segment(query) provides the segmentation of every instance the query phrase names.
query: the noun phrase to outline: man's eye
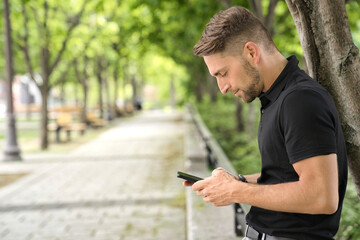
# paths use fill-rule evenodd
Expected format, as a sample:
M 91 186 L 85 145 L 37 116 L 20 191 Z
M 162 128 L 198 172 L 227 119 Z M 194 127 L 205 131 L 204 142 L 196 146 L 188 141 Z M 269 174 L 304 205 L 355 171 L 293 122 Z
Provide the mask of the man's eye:
M 225 73 L 220 73 L 221 78 L 222 77 L 225 77 L 227 73 L 228 72 L 223 72 Z

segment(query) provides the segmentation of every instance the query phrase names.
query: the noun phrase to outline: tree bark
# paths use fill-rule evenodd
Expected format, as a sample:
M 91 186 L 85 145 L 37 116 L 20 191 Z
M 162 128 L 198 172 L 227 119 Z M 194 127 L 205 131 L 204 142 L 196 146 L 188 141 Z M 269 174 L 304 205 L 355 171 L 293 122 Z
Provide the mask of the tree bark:
M 264 22 L 264 18 L 262 8 L 261 0 L 251 0 L 249 1 L 250 5 L 250 6 L 252 10 L 255 15 L 256 16 L 262 21 L 260 22 Z
M 41 88 L 42 105 L 41 112 L 41 127 L 40 125 L 41 133 L 41 139 L 40 146 L 42 150 L 48 148 L 48 133 L 47 129 L 48 119 L 48 106 L 47 108 L 48 100 L 48 95 L 49 91 L 47 82 L 48 81 L 44 80 L 44 83 Z
M 134 75 L 133 74 L 131 78 L 132 94 L 132 104 L 135 110 L 135 107 L 137 103 L 138 94 L 137 87 L 137 83 L 136 79 Z
M 318 1 L 296 0 L 286 0 L 287 4 L 292 15 L 298 32 L 310 75 L 327 89 L 333 97 L 338 109 L 345 137 L 347 149 L 350 172 L 355 183 L 358 195 L 360 198 L 360 82 L 359 78 L 360 74 L 360 66 L 359 51 L 352 39 L 344 0 L 330 0 Z
M 111 99 L 109 87 L 109 81 L 107 72 L 108 70 L 108 64 L 106 61 L 104 69 L 104 76 L 103 80 L 105 93 L 106 107 L 105 112 L 105 116 L 104 118 L 109 121 L 113 120 L 112 119 L 111 104 Z
M 214 103 L 217 101 L 217 95 L 219 91 L 216 81 L 216 79 L 210 75 L 211 74 L 207 71 L 206 70 L 207 74 L 206 75 L 208 88 L 207 88 L 210 96 L 210 100 L 213 104 Z
M 100 58 L 98 55 L 97 60 L 96 74 L 97 78 L 99 87 L 98 90 L 98 95 L 99 113 L 99 118 L 104 118 L 103 103 L 103 79 L 102 75 L 103 69 L 101 56 Z
M 79 67 L 78 60 L 79 59 L 75 59 L 74 62 L 74 68 L 76 77 L 80 84 L 82 88 L 83 94 L 83 102 L 81 114 L 81 121 L 84 123 L 88 122 L 87 121 L 87 115 L 88 95 L 88 77 L 86 69 L 87 67 L 87 58 L 86 56 L 84 57 L 83 70 L 81 74 Z
M 204 85 L 202 81 L 203 79 L 199 77 L 200 78 L 195 78 L 196 83 L 195 87 L 195 91 L 196 101 L 200 103 L 201 102 L 203 101 L 204 93 L 203 94 L 204 90 Z
M 113 116 L 116 117 L 117 117 L 117 101 L 119 97 L 119 93 L 118 95 L 119 89 L 119 76 L 118 78 L 119 72 L 119 57 L 116 62 L 114 71 L 113 72 L 114 90 L 113 94 L 113 98 L 112 103 L 114 107 L 112 108 L 113 110 Z

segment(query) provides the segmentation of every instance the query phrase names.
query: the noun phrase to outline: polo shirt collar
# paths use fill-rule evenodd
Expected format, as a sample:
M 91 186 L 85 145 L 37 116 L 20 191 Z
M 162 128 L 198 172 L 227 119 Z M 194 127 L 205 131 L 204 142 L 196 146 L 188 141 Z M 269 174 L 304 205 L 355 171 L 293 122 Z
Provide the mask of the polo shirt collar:
M 266 108 L 268 105 L 276 100 L 285 87 L 288 80 L 287 76 L 291 73 L 298 69 L 298 65 L 299 61 L 297 59 L 295 55 L 294 55 L 287 58 L 288 62 L 287 64 L 275 81 L 272 85 L 269 90 L 264 93 L 259 94 L 259 98 L 261 102 L 262 108 Z

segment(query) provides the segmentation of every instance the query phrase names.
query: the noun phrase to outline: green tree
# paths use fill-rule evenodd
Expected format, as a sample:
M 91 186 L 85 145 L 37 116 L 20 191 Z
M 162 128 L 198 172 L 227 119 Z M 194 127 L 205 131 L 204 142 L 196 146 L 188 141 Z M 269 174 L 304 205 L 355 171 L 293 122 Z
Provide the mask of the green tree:
M 62 1 L 60 5 L 58 1 L 50 0 L 41 0 L 31 1 L 21 0 L 19 9 L 21 10 L 14 13 L 14 18 L 23 20 L 17 25 L 18 39 L 17 43 L 24 55 L 25 63 L 27 67 L 27 71 L 40 90 L 42 96 L 41 141 L 41 149 L 46 149 L 48 146 L 48 133 L 47 129 L 48 121 L 48 97 L 49 91 L 56 83 L 51 77 L 58 66 L 66 50 L 69 41 L 75 28 L 81 23 L 81 18 L 87 5 L 89 5 L 90 1 L 75 2 L 71 1 Z M 40 73 L 41 79 L 35 78 L 35 71 Z

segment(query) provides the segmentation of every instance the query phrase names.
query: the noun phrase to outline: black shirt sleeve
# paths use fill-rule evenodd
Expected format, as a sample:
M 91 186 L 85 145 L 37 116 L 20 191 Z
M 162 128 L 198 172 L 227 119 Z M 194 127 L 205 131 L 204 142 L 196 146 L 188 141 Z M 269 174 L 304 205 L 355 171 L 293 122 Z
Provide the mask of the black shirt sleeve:
M 326 100 L 326 93 L 319 92 L 311 89 L 299 89 L 289 93 L 284 100 L 281 110 L 280 118 L 281 126 L 283 129 L 286 150 L 291 164 L 304 159 L 320 155 L 325 155 L 336 152 L 335 120 L 330 108 Z

